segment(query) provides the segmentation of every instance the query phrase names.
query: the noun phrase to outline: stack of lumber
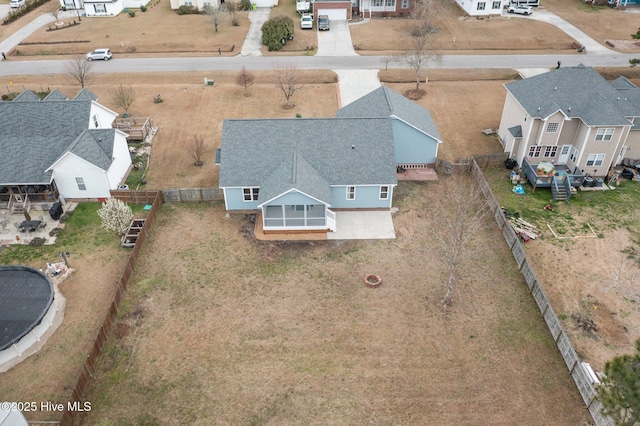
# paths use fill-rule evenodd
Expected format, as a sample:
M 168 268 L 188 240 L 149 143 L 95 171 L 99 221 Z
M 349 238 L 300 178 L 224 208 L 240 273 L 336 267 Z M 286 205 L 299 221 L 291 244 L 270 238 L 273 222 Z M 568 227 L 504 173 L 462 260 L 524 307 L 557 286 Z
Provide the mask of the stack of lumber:
M 540 232 L 536 226 L 527 222 L 522 219 L 518 217 L 509 217 L 509 224 L 514 230 L 525 242 L 531 239 L 536 239 Z

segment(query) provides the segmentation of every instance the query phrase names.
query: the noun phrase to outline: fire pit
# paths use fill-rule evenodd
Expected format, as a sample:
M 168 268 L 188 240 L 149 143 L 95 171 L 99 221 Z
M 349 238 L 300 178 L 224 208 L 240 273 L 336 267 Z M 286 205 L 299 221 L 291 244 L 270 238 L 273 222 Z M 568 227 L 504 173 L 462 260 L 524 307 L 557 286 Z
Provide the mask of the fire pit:
M 382 281 L 380 277 L 376 275 L 372 274 L 368 274 L 370 275 L 366 275 L 364 282 L 368 287 L 373 288 L 379 287 L 382 283 Z

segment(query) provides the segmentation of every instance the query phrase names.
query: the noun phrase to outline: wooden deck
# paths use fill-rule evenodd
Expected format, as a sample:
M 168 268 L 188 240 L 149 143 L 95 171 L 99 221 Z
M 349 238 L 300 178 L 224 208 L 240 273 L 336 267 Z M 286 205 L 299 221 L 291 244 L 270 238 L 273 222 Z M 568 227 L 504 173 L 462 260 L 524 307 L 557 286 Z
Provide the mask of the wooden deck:
M 128 118 L 116 119 L 111 126 L 126 133 L 127 133 L 127 142 L 144 142 L 151 131 L 151 121 L 149 117 L 126 117 Z

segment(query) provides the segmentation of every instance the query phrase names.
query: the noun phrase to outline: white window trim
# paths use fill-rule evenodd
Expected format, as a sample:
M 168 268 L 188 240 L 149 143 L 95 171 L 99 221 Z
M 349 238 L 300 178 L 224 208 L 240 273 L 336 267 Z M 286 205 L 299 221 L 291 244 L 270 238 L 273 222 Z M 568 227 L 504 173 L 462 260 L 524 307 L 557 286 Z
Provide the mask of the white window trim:
M 259 192 L 259 187 L 242 187 L 243 201 L 246 202 L 254 202 L 258 200 Z M 249 190 L 249 194 L 245 193 L 245 190 Z
M 402 0 L 401 3 L 401 9 L 408 9 L 410 5 L 410 1 L 408 0 Z
M 389 191 L 390 187 L 386 185 L 382 185 L 381 187 L 380 185 L 379 198 L 381 200 L 388 200 L 389 198 Z M 385 189 L 384 191 L 382 190 Z
M 541 154 L 542 146 L 536 145 L 529 147 L 529 155 L 527 155 L 531 158 L 539 158 Z
M 570 160 L 575 164 L 578 158 L 579 152 L 573 145 L 571 151 L 570 156 Z
M 545 146 L 545 149 L 543 155 L 544 158 L 555 158 L 557 153 L 557 146 Z
M 346 189 L 346 199 L 349 200 L 355 200 L 356 198 L 356 187 L 354 186 L 347 186 Z
M 87 190 L 86 185 L 84 181 L 83 177 L 75 177 L 75 180 L 79 191 L 85 191 Z
M 502 7 L 502 2 L 500 1 L 493 1 L 492 6 L 492 10 L 501 9 Z
M 478 2 L 477 7 L 476 11 L 477 10 L 485 10 L 486 6 L 486 2 Z
M 604 160 L 606 156 L 605 154 L 590 154 L 587 159 L 586 164 L 585 162 L 586 167 L 598 167 L 604 164 Z M 589 164 L 590 160 L 594 164 Z
M 549 122 L 551 123 L 547 123 L 546 129 L 546 133 L 557 133 L 559 129 L 559 123 L 555 122 Z
M 612 140 L 613 135 L 615 131 L 615 128 L 599 128 L 597 131 L 595 138 L 596 141 L 608 141 Z

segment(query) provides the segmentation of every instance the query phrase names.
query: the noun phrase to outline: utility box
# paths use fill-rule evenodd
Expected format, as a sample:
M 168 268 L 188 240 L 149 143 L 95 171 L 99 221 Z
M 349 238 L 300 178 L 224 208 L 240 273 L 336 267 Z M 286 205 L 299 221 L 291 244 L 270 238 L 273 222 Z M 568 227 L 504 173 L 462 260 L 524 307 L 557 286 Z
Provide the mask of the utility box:
M 204 80 L 204 84 L 208 86 L 215 86 L 215 82 L 214 79 L 209 79 L 205 77 Z

